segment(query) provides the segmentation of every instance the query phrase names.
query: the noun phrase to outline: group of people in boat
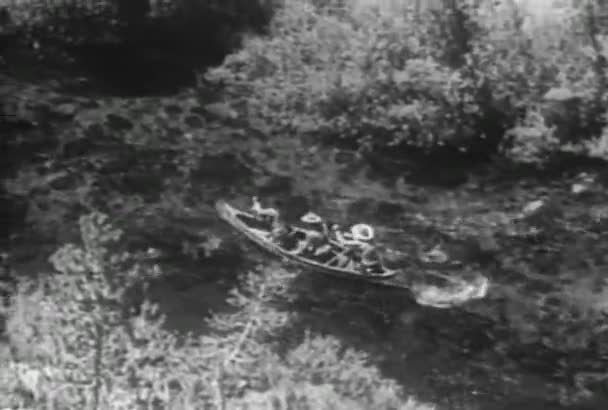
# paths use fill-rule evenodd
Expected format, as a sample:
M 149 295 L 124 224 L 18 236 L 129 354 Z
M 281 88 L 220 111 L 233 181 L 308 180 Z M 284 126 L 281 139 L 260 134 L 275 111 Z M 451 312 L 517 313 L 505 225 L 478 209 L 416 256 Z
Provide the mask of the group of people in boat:
M 344 232 L 339 225 L 329 222 L 312 212 L 307 213 L 301 217 L 298 226 L 286 224 L 281 221 L 280 214 L 275 208 L 263 207 L 257 197 L 253 197 L 253 203 L 251 210 L 255 217 L 267 222 L 271 228 L 272 239 L 286 249 L 292 254 L 326 262 L 333 262 L 338 266 L 345 268 L 352 262 L 360 267 L 360 271 L 369 274 L 381 273 L 383 269 L 382 261 L 374 242 L 374 231 L 372 227 L 366 224 L 357 224 L 352 226 L 350 231 Z

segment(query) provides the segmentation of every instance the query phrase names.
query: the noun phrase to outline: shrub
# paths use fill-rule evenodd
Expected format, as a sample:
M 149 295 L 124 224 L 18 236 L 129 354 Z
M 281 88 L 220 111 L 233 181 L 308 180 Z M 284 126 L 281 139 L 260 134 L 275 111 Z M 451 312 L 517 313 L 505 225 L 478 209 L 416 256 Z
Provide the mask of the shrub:
M 290 319 L 290 314 L 278 308 L 277 301 L 289 299 L 288 283 L 294 275 L 280 271 L 247 274 L 242 290 L 234 290 L 229 301 L 234 308 L 231 313 L 216 314 L 209 322 L 212 332 L 199 337 L 176 334 L 164 329 L 164 319 L 156 305 L 140 297 L 134 311 L 130 289 L 159 274 L 159 269 L 149 268 L 140 256 L 120 251 L 119 240 L 122 233 L 109 225 L 107 216 L 95 213 L 80 218 L 81 243 L 64 245 L 50 258 L 57 272 L 36 283 L 22 282 L 10 308 L 7 329 L 12 353 L 1 355 L 0 380 L 10 381 L 0 384 L 1 405 L 8 407 L 37 407 L 45 404 L 59 409 L 76 408 L 114 409 L 159 408 L 191 409 L 195 408 L 260 409 L 279 403 L 279 408 L 316 409 L 427 409 L 431 407 L 403 399 L 402 392 L 394 381 L 384 379 L 362 354 L 350 349 L 344 349 L 335 338 L 308 335 L 298 347 L 283 357 L 275 352 L 273 334 Z
M 412 25 L 413 17 L 407 13 L 392 15 L 370 10 L 337 13 L 329 6 L 317 8 L 310 2 L 287 1 L 270 26 L 270 37 L 250 38 L 243 49 L 228 57 L 222 66 L 209 71 L 206 79 L 227 84 L 229 92 L 243 103 L 250 117 L 263 118 L 279 130 L 294 130 L 321 131 L 343 138 L 367 141 L 369 135 L 383 134 L 385 138 L 381 143 L 388 146 L 408 137 L 422 141 L 434 137 L 424 129 L 432 121 L 438 122 L 450 116 L 443 108 L 449 105 L 450 91 L 459 88 L 457 77 L 428 57 L 430 53 L 426 45 L 420 43 Z M 450 81 L 454 83 L 449 90 L 444 90 Z M 412 122 L 404 127 L 404 119 Z M 415 101 L 402 101 L 409 97 Z
M 600 46 L 591 47 L 597 35 L 590 31 L 584 21 L 589 12 L 581 7 L 556 7 L 547 12 L 550 17 L 539 20 L 526 16 L 526 9 L 507 2 L 501 9 L 486 9 L 480 21 L 484 23 L 486 36 L 478 40 L 473 56 L 478 62 L 478 70 L 492 93 L 492 99 L 508 121 L 503 148 L 518 160 L 529 161 L 533 156 L 538 163 L 546 156 L 536 156 L 539 151 L 550 153 L 571 148 L 573 144 L 581 148 L 585 142 L 598 136 L 603 120 L 597 107 L 605 88 L 602 84 L 605 74 L 603 69 L 598 70 L 594 63 L 600 52 Z M 531 151 L 521 149 L 525 144 Z M 514 147 L 509 143 L 519 141 Z
M 528 17 L 525 9 L 515 2 L 445 1 L 424 11 L 416 10 L 413 1 L 374 7 L 367 2 L 319 2 L 286 0 L 272 22 L 267 36 L 248 38 L 242 49 L 227 57 L 222 65 L 207 72 L 207 79 L 225 85 L 231 102 L 251 118 L 264 119 L 278 133 L 304 134 L 313 133 L 331 142 L 346 141 L 355 146 L 376 149 L 399 146 L 435 149 L 446 145 L 487 157 L 501 151 L 516 159 L 542 161 L 545 157 L 538 152 L 559 150 L 565 145 L 583 146 L 584 142 L 598 137 L 605 122 L 601 114 L 606 88 L 603 40 L 600 23 L 594 16 L 596 10 L 578 6 L 555 6 L 550 19 L 536 20 Z M 567 108 L 560 124 L 545 118 L 547 103 L 544 97 L 550 89 L 568 89 L 577 100 Z M 522 145 L 533 150 L 520 156 Z
M 177 338 L 161 328 L 162 319 L 155 306 L 144 302 L 136 313 L 131 311 L 133 291 L 152 270 L 145 270 L 128 254 L 113 251 L 112 247 L 120 237 L 120 232 L 107 224 L 107 217 L 100 214 L 92 214 L 80 220 L 82 245 L 67 244 L 50 258 L 57 272 L 32 291 L 23 287 L 13 306 L 13 311 L 8 323 L 8 333 L 19 359 L 25 360 L 23 366 L 33 375 L 48 370 L 33 398 L 46 401 L 60 408 L 107 408 L 110 404 L 116 408 L 133 408 L 137 403 L 169 400 L 168 388 L 172 377 L 194 362 L 186 357 L 180 357 Z

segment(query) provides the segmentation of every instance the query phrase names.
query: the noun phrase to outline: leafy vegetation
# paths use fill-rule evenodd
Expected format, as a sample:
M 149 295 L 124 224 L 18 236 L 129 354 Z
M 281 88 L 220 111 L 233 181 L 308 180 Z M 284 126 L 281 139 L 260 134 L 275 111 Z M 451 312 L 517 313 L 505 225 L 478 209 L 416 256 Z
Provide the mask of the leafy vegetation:
M 12 408 L 32 407 L 116 409 L 121 408 L 172 408 L 263 409 L 269 406 L 285 409 L 431 409 L 427 406 L 402 399 L 402 393 L 394 381 L 382 378 L 364 355 L 351 349 L 345 349 L 333 338 L 307 334 L 298 346 L 281 357 L 273 348 L 275 332 L 289 320 L 289 314 L 272 306 L 272 300 L 285 295 L 282 283 L 291 277 L 279 272 L 250 273 L 242 290 L 235 291 L 230 299 L 234 312 L 216 315 L 209 321 L 213 332 L 202 336 L 187 335 L 182 337 L 163 329 L 164 318 L 149 300 L 129 298 L 130 290 L 159 274 L 159 270 L 147 265 L 141 255 L 122 252 L 118 249 L 121 232 L 110 225 L 106 215 L 92 214 L 80 218 L 81 243 L 64 245 L 51 258 L 56 271 L 37 284 L 23 282 L 9 309 L 7 327 L 12 356 L 3 356 L 2 376 L 2 406 Z
M 604 107 L 606 75 L 602 26 L 596 17 L 602 6 L 597 2 L 582 2 L 574 6 L 554 6 L 552 18 L 539 22 L 527 17 L 524 9 L 517 2 L 442 1 L 440 7 L 416 9 L 413 2 L 392 3 L 344 2 L 285 1 L 272 22 L 268 36 L 249 38 L 241 50 L 228 56 L 221 66 L 209 71 L 208 79 L 225 85 L 232 93 L 232 102 L 243 109 L 250 118 L 263 118 L 281 133 L 311 133 L 368 149 L 420 148 L 432 150 L 448 146 L 455 152 L 464 150 L 482 157 L 502 153 L 520 161 L 543 161 L 547 155 L 568 148 L 604 157 Z M 397 150 L 401 156 L 408 151 Z

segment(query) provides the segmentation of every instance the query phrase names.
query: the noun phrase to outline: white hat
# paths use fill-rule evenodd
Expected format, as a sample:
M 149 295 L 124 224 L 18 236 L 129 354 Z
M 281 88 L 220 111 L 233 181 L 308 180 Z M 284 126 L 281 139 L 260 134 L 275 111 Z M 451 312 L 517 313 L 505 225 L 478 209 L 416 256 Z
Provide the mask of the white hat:
M 359 240 L 368 241 L 374 239 L 374 229 L 370 225 L 364 224 L 357 224 L 352 226 L 351 231 L 354 240 Z
M 301 221 L 307 223 L 318 223 L 322 222 L 322 220 L 320 216 L 314 213 L 310 212 L 308 212 L 308 213 L 301 217 Z

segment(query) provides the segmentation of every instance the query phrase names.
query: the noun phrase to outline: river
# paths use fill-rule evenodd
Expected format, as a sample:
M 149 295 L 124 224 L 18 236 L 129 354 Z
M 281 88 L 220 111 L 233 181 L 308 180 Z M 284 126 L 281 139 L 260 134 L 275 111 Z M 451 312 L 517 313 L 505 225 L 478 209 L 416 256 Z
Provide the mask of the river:
M 504 214 L 517 210 L 543 190 L 562 196 L 571 186 L 568 178 L 548 182 L 529 178 L 527 188 L 521 181 L 481 184 L 475 177 L 465 178 L 466 183 L 449 187 L 416 183 L 407 175 L 387 175 L 353 152 L 321 147 L 290 137 L 270 137 L 238 120 L 227 119 L 214 101 L 201 101 L 200 90 L 185 87 L 163 96 L 130 96 L 102 95 L 83 86 L 68 88 L 69 79 L 24 80 L 5 77 L 1 88 L 7 107 L 32 124 L 14 132 L 15 150 L 25 146 L 30 164 L 19 169 L 44 175 L 62 172 L 47 191 L 24 185 L 23 173 L 19 180 L 24 194 L 41 204 L 28 221 L 28 229 L 49 225 L 47 243 L 70 237 L 63 226 L 83 209 L 83 204 L 71 199 L 83 193 L 102 199 L 107 210 L 115 203 L 117 220 L 125 209 L 139 212 L 138 220 L 156 235 L 157 245 L 169 249 L 171 240 L 182 241 L 181 233 L 197 230 L 220 239 L 222 249 L 230 249 L 230 257 L 222 259 L 189 258 L 178 250 L 163 264 L 170 277 L 151 290 L 154 299 L 168 316 L 170 326 L 181 331 L 204 331 L 204 317 L 226 307 L 227 291 L 239 283 L 239 274 L 248 270 L 278 267 L 278 261 L 241 239 L 215 216 L 212 205 L 218 199 L 246 201 L 253 194 L 280 208 L 290 218 L 308 209 L 345 224 L 364 222 L 375 225 L 382 241 L 400 250 L 428 249 L 449 239 L 436 227 L 453 223 L 465 228 L 502 227 Z M 299 300 L 293 306 L 299 319 L 293 326 L 331 335 L 369 354 L 387 376 L 397 379 L 409 393 L 447 409 L 520 410 L 559 409 L 556 395 L 570 385 L 572 379 L 556 377 L 555 358 L 549 350 L 541 352 L 536 344 L 522 344 L 519 335 L 524 327 L 540 327 L 527 316 L 539 294 L 552 295 L 542 270 L 523 272 L 523 265 L 480 261 L 480 250 L 470 241 L 455 241 L 450 249 L 468 263 L 474 264 L 493 281 L 488 297 L 454 309 L 438 309 L 417 305 L 406 292 L 366 286 L 303 271 L 293 283 Z M 515 257 L 526 245 L 503 242 L 495 251 Z M 196 215 L 184 231 L 170 214 Z M 87 157 L 90 168 L 64 164 Z M 35 159 L 31 152 L 41 153 L 45 160 Z M 188 206 L 188 213 L 171 207 Z M 425 225 L 416 215 L 436 224 Z M 24 263 L 17 269 L 32 269 Z M 594 204 L 606 199 L 597 197 Z

